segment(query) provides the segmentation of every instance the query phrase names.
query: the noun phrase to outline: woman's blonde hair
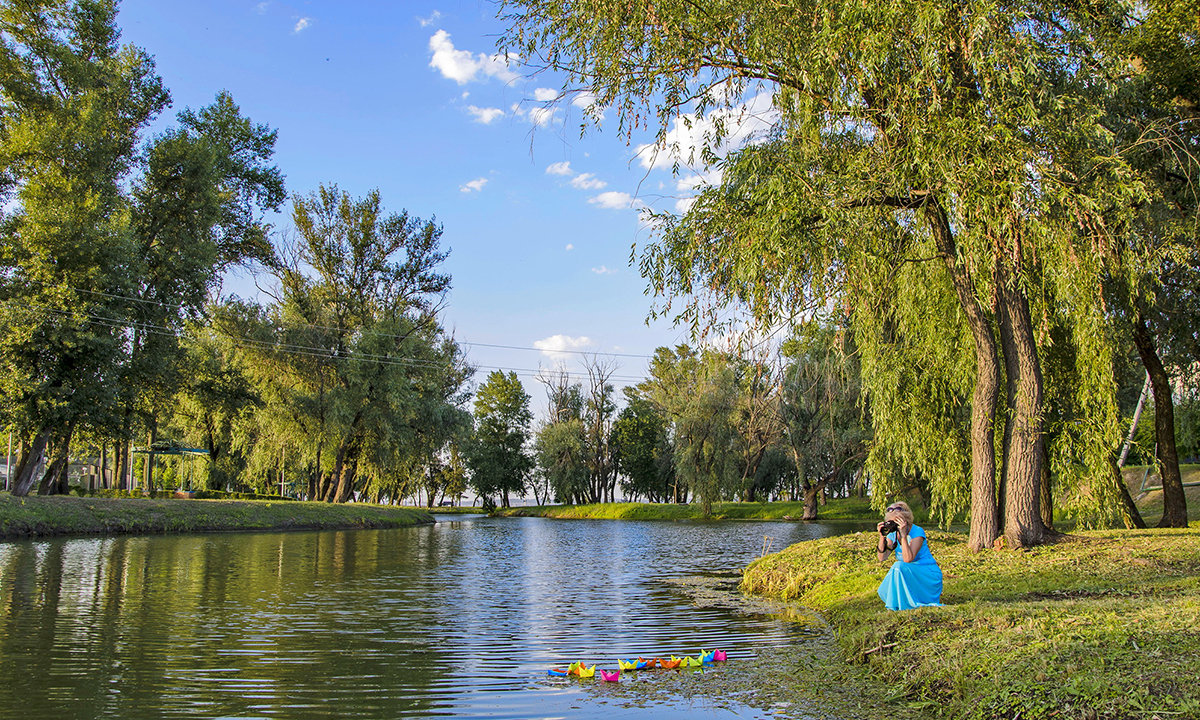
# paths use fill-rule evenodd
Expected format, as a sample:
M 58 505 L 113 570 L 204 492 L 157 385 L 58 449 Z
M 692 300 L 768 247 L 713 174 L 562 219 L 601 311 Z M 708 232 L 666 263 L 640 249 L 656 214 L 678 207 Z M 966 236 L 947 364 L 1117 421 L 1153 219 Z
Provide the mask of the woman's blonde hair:
M 911 526 L 914 522 L 914 515 L 905 501 L 897 501 L 890 504 L 885 511 L 885 518 L 888 512 L 895 512 L 902 515 Z

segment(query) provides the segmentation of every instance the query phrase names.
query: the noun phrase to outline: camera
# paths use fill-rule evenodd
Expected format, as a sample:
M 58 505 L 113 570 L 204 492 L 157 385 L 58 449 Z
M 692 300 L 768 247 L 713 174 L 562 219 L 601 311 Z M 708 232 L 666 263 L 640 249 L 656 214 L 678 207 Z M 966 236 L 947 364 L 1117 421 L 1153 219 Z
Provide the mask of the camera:
M 880 531 L 881 535 L 885 536 L 892 532 L 898 532 L 899 526 L 895 520 L 887 520 L 880 526 Z

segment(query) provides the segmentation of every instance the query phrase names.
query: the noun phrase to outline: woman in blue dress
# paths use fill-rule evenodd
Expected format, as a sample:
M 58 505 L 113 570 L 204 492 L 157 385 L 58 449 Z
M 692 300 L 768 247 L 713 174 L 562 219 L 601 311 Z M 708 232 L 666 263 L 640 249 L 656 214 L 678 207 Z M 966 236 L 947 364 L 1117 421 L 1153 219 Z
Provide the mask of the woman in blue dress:
M 913 513 L 905 502 L 896 502 L 886 508 L 884 520 L 877 525 L 880 535 L 877 549 L 879 561 L 885 561 L 888 550 L 895 549 L 896 561 L 889 570 L 877 592 L 889 610 L 905 610 L 920 607 L 941 605 L 942 573 L 929 548 L 925 531 L 913 523 Z M 884 533 L 883 525 L 889 521 L 895 521 L 899 530 Z

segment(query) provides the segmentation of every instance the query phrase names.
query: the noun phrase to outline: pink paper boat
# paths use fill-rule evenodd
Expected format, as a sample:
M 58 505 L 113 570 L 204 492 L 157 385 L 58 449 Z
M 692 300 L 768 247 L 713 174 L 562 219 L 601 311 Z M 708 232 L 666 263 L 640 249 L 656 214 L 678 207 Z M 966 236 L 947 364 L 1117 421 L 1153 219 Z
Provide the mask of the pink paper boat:
M 602 680 L 608 682 L 618 682 L 620 673 L 619 670 L 611 672 L 607 670 L 602 669 L 598 672 L 600 672 Z
M 727 659 L 727 655 L 726 651 L 718 649 L 713 651 L 713 660 L 716 662 L 725 662 Z

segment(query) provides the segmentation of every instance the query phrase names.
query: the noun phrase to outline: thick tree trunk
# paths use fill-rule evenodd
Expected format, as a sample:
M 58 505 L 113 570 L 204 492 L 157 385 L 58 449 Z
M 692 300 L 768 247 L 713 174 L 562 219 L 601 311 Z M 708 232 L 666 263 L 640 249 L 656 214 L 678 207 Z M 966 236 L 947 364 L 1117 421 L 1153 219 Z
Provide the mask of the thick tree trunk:
M 38 494 L 49 495 L 64 495 L 69 493 L 69 475 L 70 449 L 76 422 L 71 421 L 63 433 L 55 442 L 53 459 L 48 468 Z
M 1042 520 L 1040 509 L 1040 489 L 1044 459 L 1043 377 L 1040 368 L 1028 301 L 1017 285 L 1015 276 L 1000 284 L 1001 337 L 1008 374 L 1008 398 L 1009 419 L 1005 457 L 1004 536 L 1011 547 L 1028 547 L 1046 542 L 1051 535 Z
M 1161 360 L 1144 314 L 1139 310 L 1134 324 L 1133 337 L 1142 361 L 1150 377 L 1154 398 L 1156 444 L 1156 453 L 1162 485 L 1164 508 L 1158 527 L 1186 528 L 1188 524 L 1186 502 L 1180 471 L 1176 444 L 1173 399 L 1169 378 Z
M 996 410 L 1000 395 L 1000 373 L 999 352 L 991 320 L 976 296 L 971 279 L 958 260 L 956 244 L 946 213 L 936 201 L 931 201 L 926 209 L 940 255 L 948 270 L 954 288 L 973 338 L 976 361 L 976 379 L 972 399 L 971 428 L 971 513 L 968 547 L 976 552 L 989 547 L 1001 533 L 996 495 L 996 472 L 995 439 Z
M 23 447 L 20 459 L 18 463 L 11 491 L 14 496 L 27 496 L 33 488 L 35 481 L 35 471 L 44 458 L 51 435 L 50 429 L 44 428 L 35 435 L 32 442 L 27 449 Z

